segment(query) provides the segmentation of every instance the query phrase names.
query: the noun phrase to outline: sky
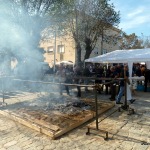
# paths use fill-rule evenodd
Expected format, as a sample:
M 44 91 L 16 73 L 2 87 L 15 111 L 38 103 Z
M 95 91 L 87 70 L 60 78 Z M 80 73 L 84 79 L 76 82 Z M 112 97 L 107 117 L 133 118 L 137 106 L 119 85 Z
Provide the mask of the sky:
M 128 34 L 130 34 L 134 33 L 138 36 L 142 36 L 142 35 L 146 36 L 150 36 L 150 0 L 110 0 L 110 3 L 113 3 L 116 11 L 120 11 L 120 14 L 121 20 L 119 25 L 119 29 L 121 29 Z

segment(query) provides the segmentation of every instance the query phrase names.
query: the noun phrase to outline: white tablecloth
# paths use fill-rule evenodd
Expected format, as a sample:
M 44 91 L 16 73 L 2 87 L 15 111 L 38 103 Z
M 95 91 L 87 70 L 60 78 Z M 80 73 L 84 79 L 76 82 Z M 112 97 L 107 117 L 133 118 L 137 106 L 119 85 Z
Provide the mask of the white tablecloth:
M 131 100 L 132 99 L 131 88 L 127 82 L 127 100 Z
M 145 77 L 143 76 L 140 77 L 136 76 L 134 77 L 129 77 L 129 79 L 134 80 L 140 81 L 144 81 L 145 79 Z

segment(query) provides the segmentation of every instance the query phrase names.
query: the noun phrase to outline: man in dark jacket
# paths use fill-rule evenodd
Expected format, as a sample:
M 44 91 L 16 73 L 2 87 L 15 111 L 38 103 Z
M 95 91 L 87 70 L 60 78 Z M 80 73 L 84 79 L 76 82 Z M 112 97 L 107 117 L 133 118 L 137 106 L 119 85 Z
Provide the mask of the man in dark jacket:
M 116 84 L 114 81 L 111 85 L 110 83 L 111 97 L 109 98 L 111 101 L 115 101 L 116 93 Z M 109 77 L 111 78 L 115 78 L 114 79 L 119 77 L 119 74 L 117 70 L 116 71 L 114 66 L 113 65 L 110 69 L 110 73 Z
M 147 92 L 147 84 L 150 83 L 150 70 L 148 69 L 146 69 L 146 68 L 143 64 L 140 69 L 141 69 L 141 74 L 145 76 L 144 88 L 144 92 Z
M 82 75 L 81 68 L 80 66 L 76 66 L 74 69 L 74 77 L 80 77 Z M 77 97 L 81 97 L 81 90 L 80 86 L 77 86 Z M 80 84 L 81 79 L 80 81 L 80 79 L 76 79 L 73 81 L 77 84 Z
M 89 66 L 86 66 L 83 71 L 84 78 L 85 77 L 90 77 L 91 75 L 91 73 L 89 69 Z M 84 79 L 84 84 L 87 85 L 89 84 L 89 79 Z M 88 87 L 85 87 L 85 91 L 88 92 Z

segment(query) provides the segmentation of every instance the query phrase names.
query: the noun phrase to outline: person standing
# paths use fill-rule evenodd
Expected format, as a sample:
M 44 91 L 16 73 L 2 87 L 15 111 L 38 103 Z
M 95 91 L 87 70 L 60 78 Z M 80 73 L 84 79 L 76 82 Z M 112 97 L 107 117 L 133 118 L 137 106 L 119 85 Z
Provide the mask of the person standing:
M 78 64 L 74 69 L 74 74 L 75 80 L 74 78 L 74 83 L 79 84 L 81 83 L 81 80 L 77 78 L 81 77 L 82 74 L 81 69 L 81 68 Z M 81 87 L 79 86 L 77 86 L 77 97 L 81 97 Z
M 95 74 L 97 79 L 95 80 L 95 84 L 98 92 L 99 92 L 100 94 L 103 89 L 102 82 L 103 81 L 98 79 L 102 78 L 103 74 L 103 70 L 104 71 L 102 66 L 98 65 L 95 67 Z
M 59 88 L 60 92 L 59 90 L 60 95 L 62 95 L 63 85 L 60 83 L 68 83 L 67 72 L 65 68 L 63 68 L 65 67 L 61 65 L 59 69 L 56 73 L 56 74 L 59 78 L 60 85 Z M 67 85 L 64 85 L 65 89 L 67 93 L 67 95 L 70 95 L 69 88 Z
M 109 98 L 111 101 L 115 101 L 116 93 L 116 82 L 112 81 L 114 82 L 110 84 L 111 97 Z M 115 79 L 119 77 L 119 74 L 114 66 L 113 65 L 110 69 L 110 76 L 109 74 L 110 78 L 111 78 Z
M 141 74 L 144 75 L 145 79 L 144 84 L 144 92 L 147 92 L 147 86 L 149 82 L 150 84 L 150 70 L 148 69 L 146 69 L 146 68 L 143 64 L 140 69 L 141 69 Z
M 120 89 L 116 100 L 116 104 L 123 104 L 121 101 L 121 99 L 124 93 L 125 89 L 125 85 L 124 80 L 121 80 L 120 83 Z M 121 72 L 120 77 L 125 79 L 128 85 L 129 83 L 130 85 L 129 81 L 128 77 L 129 77 L 128 67 L 126 64 Z M 129 99 L 131 100 L 127 99 L 130 101 L 130 103 L 132 103 L 136 100 L 132 99 Z
M 91 73 L 89 69 L 89 68 L 88 64 L 87 67 L 86 65 L 83 71 L 84 78 L 85 77 L 90 77 L 91 75 Z M 86 85 L 90 84 L 89 83 L 89 79 L 84 79 L 84 84 Z M 85 92 L 88 92 L 89 91 L 87 86 L 85 88 Z

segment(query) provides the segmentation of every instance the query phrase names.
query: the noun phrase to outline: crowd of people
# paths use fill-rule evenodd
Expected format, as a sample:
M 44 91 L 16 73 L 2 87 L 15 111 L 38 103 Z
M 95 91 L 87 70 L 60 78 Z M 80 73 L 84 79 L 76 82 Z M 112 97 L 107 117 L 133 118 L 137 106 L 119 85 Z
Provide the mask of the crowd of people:
M 82 65 L 78 65 L 73 67 L 62 65 L 59 66 L 57 70 L 56 75 L 59 79 L 59 82 L 68 84 L 72 84 L 74 83 L 79 85 L 81 84 L 88 85 L 90 81 L 88 78 L 83 79 L 83 78 L 80 77 L 96 77 L 95 84 L 99 85 L 97 89 L 97 90 L 100 94 L 103 89 L 103 85 L 105 84 L 105 93 L 108 94 L 110 93 L 111 95 L 110 100 L 112 101 L 116 100 L 117 105 L 118 104 L 121 104 L 121 97 L 122 97 L 124 93 L 124 89 L 125 85 L 124 84 L 124 80 L 122 80 L 118 82 L 114 80 L 114 79 L 119 78 L 126 78 L 128 84 L 130 84 L 128 78 L 129 76 L 128 67 L 127 65 L 119 64 L 114 64 L 110 66 L 107 66 L 99 64 L 94 64 L 96 65 L 91 64 L 87 64 L 83 67 Z M 134 64 L 133 67 L 132 75 L 135 76 L 145 76 L 145 80 L 144 82 L 145 88 L 144 90 L 146 93 L 147 89 L 147 83 L 150 82 L 150 70 L 146 69 L 146 66 L 144 65 L 138 64 Z M 80 97 L 81 97 L 81 90 L 80 86 L 77 86 L 77 96 Z M 112 78 L 114 82 L 111 83 L 109 80 L 101 81 L 100 78 Z M 69 87 L 70 86 L 66 85 L 64 86 L 68 95 L 70 95 L 69 88 Z M 60 89 L 60 94 L 62 94 L 62 90 L 63 86 L 61 84 Z M 85 89 L 86 92 L 88 92 L 88 87 L 86 85 Z M 116 90 L 116 86 L 120 87 L 118 91 Z M 130 102 L 132 103 L 135 101 L 131 99 Z

